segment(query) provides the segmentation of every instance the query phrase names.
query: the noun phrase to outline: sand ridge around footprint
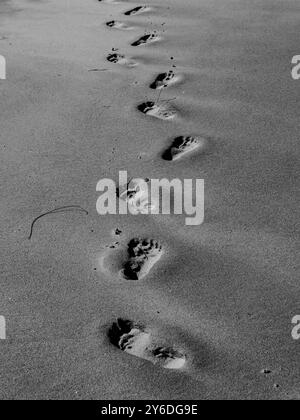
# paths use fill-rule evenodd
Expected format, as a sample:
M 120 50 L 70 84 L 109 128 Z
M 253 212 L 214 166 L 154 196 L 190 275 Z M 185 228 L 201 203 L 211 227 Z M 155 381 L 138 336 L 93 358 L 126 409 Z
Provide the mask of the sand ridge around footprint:
M 158 103 L 151 101 L 149 101 L 138 105 L 138 110 L 144 114 L 150 116 L 163 120 L 170 120 L 174 119 L 177 115 L 177 110 L 168 103 L 170 102 L 162 101 Z
M 149 331 L 144 327 L 132 321 L 119 318 L 116 322 L 113 323 L 108 332 L 108 335 L 110 342 L 121 350 L 129 354 L 149 361 L 166 369 L 182 369 L 186 363 L 186 355 L 182 352 L 170 346 L 157 346 L 153 343 L 151 331 Z
M 128 247 L 128 257 L 126 261 L 123 266 L 121 273 L 122 277 L 128 280 L 140 280 L 146 277 L 154 266 L 161 258 L 164 252 L 162 245 L 157 241 L 153 239 L 146 239 L 134 238 L 129 242 Z
M 177 83 L 182 79 L 180 76 L 176 75 L 174 71 L 172 70 L 167 71 L 169 72 L 162 73 L 158 75 L 153 83 L 151 83 L 150 88 L 154 90 L 158 90 L 168 88 L 168 87 Z
M 136 47 L 149 44 L 154 43 L 160 40 L 161 40 L 161 36 L 156 32 L 155 31 L 150 33 L 142 36 L 137 40 L 132 43 L 131 46 Z
M 107 61 L 111 62 L 112 63 L 122 65 L 129 68 L 136 67 L 138 64 L 134 61 L 126 58 L 126 56 L 122 54 L 115 52 L 114 53 L 110 53 L 107 57 Z
M 133 16 L 148 12 L 152 10 L 151 7 L 147 6 L 139 6 L 125 12 L 124 14 L 127 16 Z
M 163 160 L 173 161 L 177 160 L 195 151 L 200 150 L 204 150 L 207 145 L 207 141 L 205 138 L 197 136 L 180 136 L 175 138 L 173 142 L 170 147 L 165 150 L 162 156 Z

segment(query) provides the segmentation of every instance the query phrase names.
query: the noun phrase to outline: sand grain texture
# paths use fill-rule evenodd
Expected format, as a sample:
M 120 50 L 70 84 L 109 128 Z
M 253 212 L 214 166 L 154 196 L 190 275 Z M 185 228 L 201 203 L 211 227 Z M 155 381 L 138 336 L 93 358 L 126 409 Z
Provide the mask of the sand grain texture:
M 299 312 L 299 231 L 297 227 L 299 203 L 299 85 L 289 77 L 291 56 L 299 53 L 299 29 L 300 2 L 292 0 L 182 0 L 147 1 L 148 12 L 129 16 L 125 12 L 145 3 L 68 0 L 36 1 L 14 0 L 0 3 L 0 53 L 7 59 L 7 81 L 0 80 L 0 167 L 1 189 L 0 218 L 0 314 L 7 319 L 7 341 L 0 341 L 0 399 L 7 399 L 264 399 L 299 399 L 299 343 L 291 339 L 291 318 Z M 204 178 L 206 183 L 206 220 L 201 227 L 185 227 L 184 216 L 99 216 L 96 212 L 96 184 L 102 178 L 117 179 L 119 170 L 125 170 L 135 178 Z M 99 258 L 116 239 L 126 243 L 137 238 L 154 238 L 167 246 L 167 252 L 142 282 L 112 282 L 102 273 Z M 167 370 L 121 351 L 107 340 L 107 329 L 118 318 L 134 320 L 148 327 L 162 346 L 178 346 L 188 356 L 185 371 Z M 166 162 L 161 156 L 175 138 L 193 133 L 213 140 L 206 153 L 191 153 L 173 162 Z M 175 107 L 181 117 L 168 122 L 143 115 L 137 108 L 141 103 L 157 101 L 158 92 L 161 100 Z M 170 70 L 182 75 L 182 82 L 158 91 L 148 88 L 157 76 Z M 31 222 L 41 214 L 61 206 L 80 206 L 89 212 L 63 212 L 49 215 L 36 222 L 32 238 L 28 240 Z M 130 46 L 134 40 L 157 30 L 162 41 L 137 48 Z M 140 64 L 132 69 L 106 60 L 112 50 Z M 111 30 L 105 23 L 114 20 L 132 24 L 132 31 Z M 118 229 L 123 232 L 118 239 L 112 233 Z M 269 375 L 261 374 L 263 370 L 275 372 Z

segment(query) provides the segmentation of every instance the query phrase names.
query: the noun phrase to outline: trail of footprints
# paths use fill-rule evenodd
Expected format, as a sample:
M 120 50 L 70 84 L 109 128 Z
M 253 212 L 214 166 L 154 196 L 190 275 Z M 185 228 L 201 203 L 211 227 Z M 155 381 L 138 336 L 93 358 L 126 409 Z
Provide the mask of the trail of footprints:
M 117 52 L 113 52 L 107 56 L 107 61 L 109 61 L 109 62 L 121 65 L 128 67 L 134 67 L 138 64 L 134 61 L 126 58 L 126 56 Z
M 180 369 L 185 366 L 187 359 L 185 352 L 161 343 L 156 344 L 153 339 L 151 331 L 131 320 L 119 319 L 111 325 L 107 335 L 111 343 L 121 350 L 134 356 L 147 360 L 164 368 L 171 369 Z M 160 260 L 164 253 L 164 248 L 160 242 L 151 238 L 134 238 L 127 244 L 127 258 L 120 263 L 119 277 L 125 281 L 140 281 L 149 275 L 154 267 Z M 205 149 L 208 140 L 198 136 L 179 136 L 173 140 L 167 149 L 162 152 L 162 159 L 169 161 L 175 161 L 194 152 Z M 148 101 L 137 106 L 138 110 L 145 115 L 162 120 L 171 120 L 177 117 L 177 110 L 167 101 Z M 119 199 L 125 200 L 133 208 L 141 208 L 150 206 L 139 185 L 135 185 L 130 188 L 126 186 L 118 193 Z M 148 87 L 153 90 L 160 90 L 165 89 L 181 81 L 181 77 L 176 74 L 173 69 L 158 75 Z M 106 57 L 109 62 L 129 67 L 135 67 L 137 63 L 115 50 Z M 142 36 L 132 43 L 131 46 L 138 47 L 159 41 L 161 37 L 157 32 L 153 31 Z M 113 20 L 106 23 L 108 28 L 123 30 L 134 29 L 129 24 Z M 152 10 L 146 5 L 136 7 L 125 12 L 124 16 L 135 16 Z M 112 4 L 113 0 L 104 0 Z

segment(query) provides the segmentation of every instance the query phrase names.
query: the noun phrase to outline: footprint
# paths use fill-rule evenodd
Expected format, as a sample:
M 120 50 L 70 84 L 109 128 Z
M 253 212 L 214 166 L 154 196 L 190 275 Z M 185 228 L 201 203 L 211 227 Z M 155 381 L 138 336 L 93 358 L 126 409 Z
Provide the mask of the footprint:
M 131 16 L 136 15 L 147 12 L 151 10 L 151 8 L 147 6 L 139 6 L 124 13 L 127 16 Z
M 137 66 L 137 63 L 132 60 L 127 59 L 125 55 L 117 53 L 112 53 L 107 56 L 107 61 L 111 62 L 112 63 L 123 65 L 129 67 L 133 67 Z
M 106 23 L 106 27 L 107 26 L 114 29 L 123 30 L 131 30 L 134 28 L 129 26 L 126 23 L 118 21 L 113 20 Z
M 196 150 L 201 148 L 205 148 L 207 141 L 203 138 L 199 137 L 187 136 L 180 136 L 175 139 L 170 147 L 163 153 L 162 157 L 164 160 L 173 161 L 179 159 L 184 156 Z
M 162 347 L 164 346 L 157 347 L 153 344 L 152 339 L 151 332 L 146 330 L 143 326 L 137 324 L 129 320 L 119 319 L 111 326 L 108 332 L 108 335 L 110 342 L 121 350 L 136 357 L 142 358 L 167 369 L 181 369 L 186 363 L 186 355 L 172 347 Z
M 156 42 L 160 40 L 161 38 L 156 32 L 152 32 L 150 33 L 145 35 L 141 37 L 136 41 L 131 44 L 132 46 L 136 47 L 147 44 Z
M 135 179 L 124 185 L 120 185 L 117 191 L 117 197 L 126 202 L 130 211 L 130 213 L 135 215 L 140 214 L 149 214 L 152 210 L 156 208 L 155 203 L 150 201 L 150 197 L 148 185 L 150 179 Z
M 147 115 L 163 120 L 170 120 L 175 118 L 177 114 L 176 110 L 167 103 L 157 103 L 150 101 L 141 104 L 138 106 L 138 110 L 146 115 Z
M 150 86 L 151 89 L 153 89 L 157 90 L 166 88 L 173 84 L 174 84 L 180 80 L 180 78 L 175 74 L 173 70 L 168 71 L 170 72 L 163 73 L 158 75 L 156 79 Z
M 155 264 L 159 261 L 163 254 L 163 250 L 162 246 L 158 241 L 151 239 L 141 239 L 137 238 L 131 240 L 128 245 L 128 259 L 125 263 L 123 267 L 122 273 L 123 277 L 129 280 L 140 280 L 147 276 Z
M 118 4 L 120 3 L 116 0 L 97 0 L 100 2 L 109 4 L 112 3 Z

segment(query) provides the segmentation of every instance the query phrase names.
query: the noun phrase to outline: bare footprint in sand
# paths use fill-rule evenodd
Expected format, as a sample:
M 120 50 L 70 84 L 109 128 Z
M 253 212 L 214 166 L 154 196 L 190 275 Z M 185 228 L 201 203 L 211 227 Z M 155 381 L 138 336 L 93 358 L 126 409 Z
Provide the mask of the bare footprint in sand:
M 110 342 L 121 350 L 136 357 L 142 358 L 167 369 L 182 369 L 186 363 L 186 358 L 185 354 L 171 347 L 156 346 L 152 341 L 151 332 L 146 330 L 143 326 L 137 324 L 129 320 L 119 319 L 111 326 L 108 332 L 108 335 Z
M 124 30 L 130 30 L 135 29 L 131 26 L 130 26 L 123 22 L 113 20 L 113 21 L 106 22 L 106 26 L 107 26 L 113 29 Z
M 165 73 L 159 74 L 155 80 L 150 86 L 151 89 L 157 90 L 166 88 L 176 83 L 180 80 L 180 77 L 176 75 L 174 71 L 172 70 L 169 71 Z
M 160 259 L 162 257 L 163 251 L 162 245 L 158 241 L 151 239 L 141 239 L 137 238 L 131 240 L 128 245 L 128 260 L 124 264 L 123 269 L 121 273 L 124 278 L 128 280 L 140 280 L 147 276 L 153 267 Z
M 138 6 L 124 13 L 127 16 L 131 16 L 136 15 L 150 11 L 152 9 L 148 6 Z
M 126 56 L 122 54 L 116 53 L 112 53 L 107 56 L 107 61 L 111 62 L 112 63 L 121 65 L 132 68 L 133 67 L 137 66 L 137 63 L 132 60 L 126 58 Z
M 117 0 L 99 0 L 97 1 L 107 4 L 115 3 L 113 4 L 119 4 L 121 3 Z
M 162 157 L 164 160 L 173 161 L 181 158 L 188 154 L 198 150 L 206 148 L 207 140 L 201 137 L 185 136 L 180 136 L 175 139 L 170 147 L 163 153 Z
M 132 179 L 128 184 L 124 185 L 120 185 L 117 191 L 117 197 L 121 200 L 125 201 L 131 214 L 135 215 L 140 214 L 148 214 L 156 208 L 156 204 L 150 197 L 148 185 L 150 180 L 148 179 Z
M 177 114 L 177 111 L 171 106 L 167 103 L 165 102 L 157 103 L 150 101 L 141 104 L 138 106 L 138 110 L 146 115 L 147 115 L 163 120 L 170 120 L 175 118 Z
M 155 32 L 151 32 L 151 33 L 144 35 L 141 37 L 136 41 L 131 44 L 132 46 L 136 47 L 156 42 L 160 40 L 162 38 Z

